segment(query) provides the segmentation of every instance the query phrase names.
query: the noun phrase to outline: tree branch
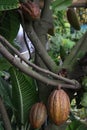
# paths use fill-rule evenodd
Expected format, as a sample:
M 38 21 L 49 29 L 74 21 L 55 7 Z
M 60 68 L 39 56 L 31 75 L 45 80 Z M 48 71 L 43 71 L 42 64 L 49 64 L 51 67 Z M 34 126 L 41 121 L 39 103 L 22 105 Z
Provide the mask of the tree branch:
M 4 124 L 5 130 L 12 130 L 10 122 L 6 111 L 5 107 L 1 98 L 0 96 L 0 111 Z
M 44 7 L 42 13 L 42 19 L 45 19 L 45 21 L 48 17 L 49 8 L 51 1 L 52 0 L 44 0 Z
M 87 53 L 87 31 L 77 43 L 74 47 L 70 53 L 66 58 L 62 66 L 62 67 L 66 69 L 71 73 L 72 73 L 75 68 L 75 67 L 79 62 L 82 57 Z
M 29 76 L 30 76 L 48 85 L 57 86 L 60 84 L 61 86 L 67 88 L 79 89 L 80 88 L 80 84 L 77 82 L 76 81 L 74 85 L 72 85 L 60 83 L 59 82 L 58 80 L 49 79 L 48 77 L 45 77 L 32 70 L 27 67 L 26 68 L 24 64 L 23 64 L 16 58 L 11 54 L 7 51 L 9 50 L 5 50 L 7 49 L 0 43 L 0 53 L 13 65 L 23 72 Z
M 25 24 L 26 28 L 26 32 L 28 36 L 33 44 L 38 54 L 41 58 L 47 67 L 47 68 L 53 72 L 57 72 L 58 68 L 58 67 L 48 54 L 46 50 L 42 44 L 41 43 L 41 42 L 37 36 L 31 24 L 27 23 Z
M 24 57 L 22 56 L 20 52 L 9 43 L 4 37 L 0 35 L 0 40 L 3 45 L 8 47 L 8 48 L 12 50 L 12 52 L 14 52 L 17 56 L 18 54 L 18 57 L 28 65 L 32 67 L 36 70 L 45 74 L 49 76 L 51 76 L 57 79 L 65 82 L 69 84 L 75 85 L 76 81 L 75 80 L 71 80 L 58 75 L 48 70 L 41 68 L 36 65 L 32 63 Z

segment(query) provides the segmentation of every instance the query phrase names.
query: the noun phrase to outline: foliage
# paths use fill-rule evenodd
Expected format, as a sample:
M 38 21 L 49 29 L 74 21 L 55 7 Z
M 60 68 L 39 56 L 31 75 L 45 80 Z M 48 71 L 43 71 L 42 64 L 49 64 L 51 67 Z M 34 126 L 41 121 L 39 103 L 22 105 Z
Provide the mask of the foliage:
M 52 5 L 53 8 L 57 7 L 59 11 L 60 10 L 63 10 L 67 8 L 67 6 L 69 6 L 71 4 L 72 0 L 66 0 L 68 1 L 64 0 L 55 0 L 53 3 L 53 7 Z
M 83 77 L 82 81 L 82 85 L 83 85 L 85 91 L 87 91 L 87 76 Z
M 50 44 L 50 52 L 49 53 L 52 57 L 53 55 L 54 60 L 58 63 L 59 60 L 59 63 L 61 59 L 64 60 L 65 58 L 69 53 L 72 48 L 75 44 L 75 42 L 70 40 L 71 39 L 67 38 L 66 37 L 56 33 L 52 38 L 51 36 L 50 42 L 51 46 Z
M 7 71 L 11 66 L 11 65 L 5 58 L 1 57 L 0 58 L 0 63 L 1 63 L 0 67 L 0 71 L 6 70 Z
M 8 10 L 17 9 L 19 6 L 19 0 L 0 0 L 0 11 L 4 11 Z
M 13 112 L 10 118 L 13 118 L 12 123 L 17 123 L 19 128 L 24 129 L 25 126 L 25 130 L 26 128 L 26 123 L 30 124 L 28 122 L 28 117 L 30 109 L 33 104 L 38 101 L 38 92 L 36 90 L 36 86 L 34 80 L 31 78 L 26 76 L 16 69 L 12 67 L 11 67 L 8 72 L 9 72 L 11 77 L 10 82 L 10 84 L 6 81 L 0 77 L 0 95 L 3 99 L 7 108 L 11 111 L 12 110 Z M 20 126 L 20 124 L 24 124 L 24 126 Z M 14 115 L 14 119 L 13 117 Z
M 17 129 L 26 130 L 29 125 L 28 119 L 29 111 L 31 107 L 34 103 L 38 101 L 38 90 L 34 80 L 32 78 L 25 75 L 17 69 L 12 67 L 12 65 L 0 55 L 0 95 L 3 99 L 6 107 L 8 111 L 8 113 L 12 126 L 15 125 L 14 129 Z M 78 31 L 74 30 L 74 33 L 71 33 L 72 29 L 66 18 L 66 11 L 67 7 L 71 4 L 72 0 L 54 0 L 51 5 L 53 12 L 54 22 L 55 30 L 54 28 L 55 35 L 51 37 L 50 38 L 50 49 L 49 53 L 56 62 L 58 65 L 62 63 L 75 45 L 75 41 L 77 41 L 83 34 L 83 30 Z M 1 16 L 0 25 L 0 34 L 6 38 L 10 43 L 14 45 L 14 40 L 18 32 L 20 24 L 20 18 L 17 9 L 20 7 L 19 0 L 0 0 L 0 18 Z M 82 81 L 83 91 L 79 92 L 76 93 L 75 98 L 76 102 L 75 105 L 76 111 L 77 109 L 78 103 L 82 107 L 87 108 L 87 77 L 83 77 Z M 66 130 L 86 130 L 87 126 L 80 121 L 79 121 L 75 119 L 67 126 Z M 3 124 L 0 116 L 0 129 L 3 130 Z M 25 0 L 21 0 L 22 3 Z M 17 128 L 16 126 L 15 124 L 17 124 Z
M 0 95 L 3 99 L 4 101 L 6 106 L 12 108 L 13 108 L 12 102 L 11 99 L 11 87 L 9 83 L 4 80 L 4 79 L 0 77 Z
M 84 92 L 83 95 L 81 102 L 81 104 L 82 106 L 87 107 L 87 92 Z
M 75 120 L 70 123 L 66 129 L 67 130 L 86 130 L 87 128 L 87 126 L 83 123 L 80 121 L 75 119 Z
M 26 129 L 26 123 L 28 123 L 28 117 L 29 111 L 31 107 L 38 99 L 37 91 L 36 90 L 36 86 L 34 80 L 31 78 L 26 76 L 14 68 L 12 68 L 12 65 L 5 59 L 0 55 L 0 95 L 3 99 L 5 103 L 6 106 L 10 112 L 10 113 L 8 112 L 9 115 L 12 120 L 12 124 L 13 124 L 17 123 L 19 128 L 24 129 Z M 13 10 L 19 8 L 20 5 L 18 0 L 11 0 L 5 1 L 7 0 L 3 0 L 1 1 L 0 2 L 0 17 L 2 18 L 0 21 L 0 34 L 6 38 L 10 43 L 14 45 L 14 40 L 18 32 L 20 24 L 20 19 L 17 10 Z M 1 123 L 0 128 L 3 129 L 3 125 Z M 21 123 L 25 125 L 22 127 Z M 3 77 L 4 79 L 1 78 Z M 10 91 L 10 96 L 9 94 Z M 10 114 L 11 112 L 11 116 Z M 16 130 L 16 127 L 15 128 Z
M 50 43 L 51 43 L 50 47 L 50 51 L 49 53 L 57 64 L 59 64 L 61 60 L 61 58 L 63 62 L 65 58 L 69 53 L 75 44 L 83 35 L 86 31 L 86 28 L 84 29 L 85 26 L 83 25 L 81 25 L 81 27 L 80 31 L 76 31 L 69 23 L 66 16 L 66 11 L 67 10 L 63 9 L 60 11 L 58 7 L 54 6 L 56 7 L 52 6 L 53 7 L 52 9 L 53 11 L 54 25 L 55 28 L 54 29 L 55 33 L 53 37 L 52 35 L 50 38 Z
M 28 119 L 28 117 L 29 111 L 31 107 L 37 100 L 37 94 L 34 81 L 29 77 L 26 76 L 16 69 L 12 68 L 13 69 L 10 69 L 11 78 L 12 88 L 12 101 L 15 108 L 15 114 L 17 122 L 24 124 L 25 124 Z
M 53 18 L 54 16 L 55 35 L 50 38 L 50 51 L 49 53 L 59 66 L 60 63 L 60 65 L 62 64 L 61 61 L 62 59 L 62 63 L 66 57 L 70 52 L 75 45 L 77 41 L 81 38 L 86 31 L 86 29 L 83 29 L 83 25 L 81 25 L 81 29 L 80 31 L 76 31 L 75 29 L 71 27 L 67 20 L 66 15 L 66 10 L 59 11 L 60 7 L 59 9 L 55 7 L 54 9 L 53 7 L 53 13 L 54 11 Z M 85 112 L 87 105 L 87 89 L 86 91 L 87 85 L 87 77 L 85 77 L 87 76 L 83 77 L 82 85 L 84 90 L 80 92 L 75 95 L 76 99 L 75 97 L 76 103 L 74 104 L 75 106 L 76 107 L 71 109 L 73 110 L 75 109 L 74 113 L 77 113 L 77 118 L 83 119 L 82 118 L 84 117 L 83 121 L 86 118 L 87 114 Z M 67 128 L 66 130 L 75 130 L 77 126 L 77 129 L 79 130 L 84 130 L 82 129 L 86 130 L 87 128 L 87 126 L 83 123 L 79 122 L 81 121 L 74 120 L 74 121 L 70 123 L 70 124 Z M 85 109 L 84 111 L 82 110 Z
M 8 11 L 4 12 L 0 12 L 0 17 L 2 17 L 2 19 L 0 21 L 0 34 L 6 38 L 9 42 L 13 43 L 13 41 L 17 34 L 19 29 L 20 22 L 18 14 L 16 11 Z

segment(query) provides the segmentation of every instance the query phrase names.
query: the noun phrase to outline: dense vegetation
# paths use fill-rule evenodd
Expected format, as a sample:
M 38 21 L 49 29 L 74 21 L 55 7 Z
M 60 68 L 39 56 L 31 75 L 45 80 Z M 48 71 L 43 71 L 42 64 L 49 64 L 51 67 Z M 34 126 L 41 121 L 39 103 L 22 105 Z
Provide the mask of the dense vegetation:
M 54 1 L 48 0 L 0 0 L 0 15 L 1 19 L 0 20 L 0 115 L 0 130 L 31 130 L 33 129 L 30 123 L 29 119 L 29 115 L 32 105 L 38 102 L 43 102 L 47 108 L 48 98 L 52 90 L 62 88 L 66 92 L 69 97 L 71 104 L 71 109 L 68 120 L 64 124 L 60 126 L 55 125 L 50 119 L 48 115 L 44 123 L 39 130 L 51 130 L 49 129 L 56 130 L 86 130 L 87 126 L 86 121 L 87 123 L 87 33 L 85 29 L 83 32 L 82 28 L 80 29 L 84 23 L 79 23 L 80 19 L 78 20 L 79 16 L 75 13 L 67 18 L 67 10 L 73 8 L 72 0 L 52 0 Z M 23 33 L 24 43 L 27 49 L 30 56 L 30 59 L 25 58 L 20 52 L 21 42 L 19 45 L 16 39 L 19 29 L 21 23 L 23 29 Z M 30 40 L 34 47 L 34 51 L 32 55 L 26 39 L 26 35 Z

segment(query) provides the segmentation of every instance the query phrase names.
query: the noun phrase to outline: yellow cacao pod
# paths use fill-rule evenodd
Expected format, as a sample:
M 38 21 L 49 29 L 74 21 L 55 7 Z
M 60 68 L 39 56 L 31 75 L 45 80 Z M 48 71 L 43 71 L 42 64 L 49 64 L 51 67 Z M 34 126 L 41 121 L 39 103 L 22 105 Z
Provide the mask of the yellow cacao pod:
M 70 110 L 70 101 L 68 96 L 64 90 L 60 89 L 61 90 L 54 90 L 50 95 L 48 99 L 48 110 L 49 116 L 53 122 L 57 125 L 60 125 L 64 123 L 68 118 Z

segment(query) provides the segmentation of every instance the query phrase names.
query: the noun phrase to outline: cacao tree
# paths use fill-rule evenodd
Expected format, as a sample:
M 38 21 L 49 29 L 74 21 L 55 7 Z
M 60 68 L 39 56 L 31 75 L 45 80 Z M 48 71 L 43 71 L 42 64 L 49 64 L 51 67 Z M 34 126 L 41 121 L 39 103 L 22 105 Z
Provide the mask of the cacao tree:
M 74 98 L 76 102 L 76 107 L 78 108 L 82 107 L 87 108 L 87 103 L 86 99 L 87 95 L 87 81 L 86 83 L 87 77 L 87 70 L 86 72 L 87 64 L 87 59 L 86 61 L 87 53 L 87 43 L 86 45 L 87 39 L 87 32 L 83 35 L 81 39 L 77 42 L 70 52 L 62 61 L 62 65 L 57 65 L 52 58 L 48 54 L 46 46 L 48 42 L 48 34 L 52 35 L 55 33 L 53 25 L 53 13 L 51 8 L 57 8 L 60 10 L 64 10 L 66 11 L 68 7 L 71 8 L 72 0 L 57 0 L 53 1 L 49 0 L 7 0 L 9 1 L 4 0 L 0 0 L 0 18 L 1 16 L 0 23 L 0 111 L 1 115 L 0 120 L 0 129 L 13 130 L 32 130 L 33 128 L 31 124 L 29 119 L 30 111 L 33 105 L 38 102 L 42 102 L 46 107 L 49 111 L 48 104 L 48 98 L 51 92 L 55 89 L 62 89 L 66 92 L 70 99 L 70 103 Z M 31 59 L 29 60 L 24 57 L 19 51 L 18 45 L 14 40 L 16 37 L 21 23 L 23 30 L 23 35 L 26 46 Z M 73 130 L 78 129 L 78 130 L 82 129 L 86 130 L 87 128 L 86 124 L 81 122 L 81 121 L 76 119 L 71 111 L 69 116 L 72 123 L 67 126 L 66 130 Z M 58 129 L 62 129 L 62 126 L 55 126 L 50 117 L 48 113 L 44 121 L 40 121 L 45 123 L 37 129 L 46 130 L 52 129 L 54 130 Z M 43 116 L 42 111 L 37 106 L 34 113 L 31 118 L 32 123 L 35 116 L 36 121 Z M 35 49 L 34 56 L 32 60 L 26 37 L 26 34 L 32 43 Z M 75 24 L 73 19 L 76 18 L 75 15 L 70 19 L 71 14 L 69 17 L 70 21 L 69 21 L 71 25 Z M 63 108 L 63 101 L 59 100 L 64 97 L 62 96 L 58 101 L 65 113 L 66 112 Z M 38 117 L 36 114 L 38 113 L 41 115 Z M 74 25 L 75 27 L 80 25 Z M 18 58 L 15 56 L 17 54 Z M 63 48 L 62 51 L 63 53 Z

